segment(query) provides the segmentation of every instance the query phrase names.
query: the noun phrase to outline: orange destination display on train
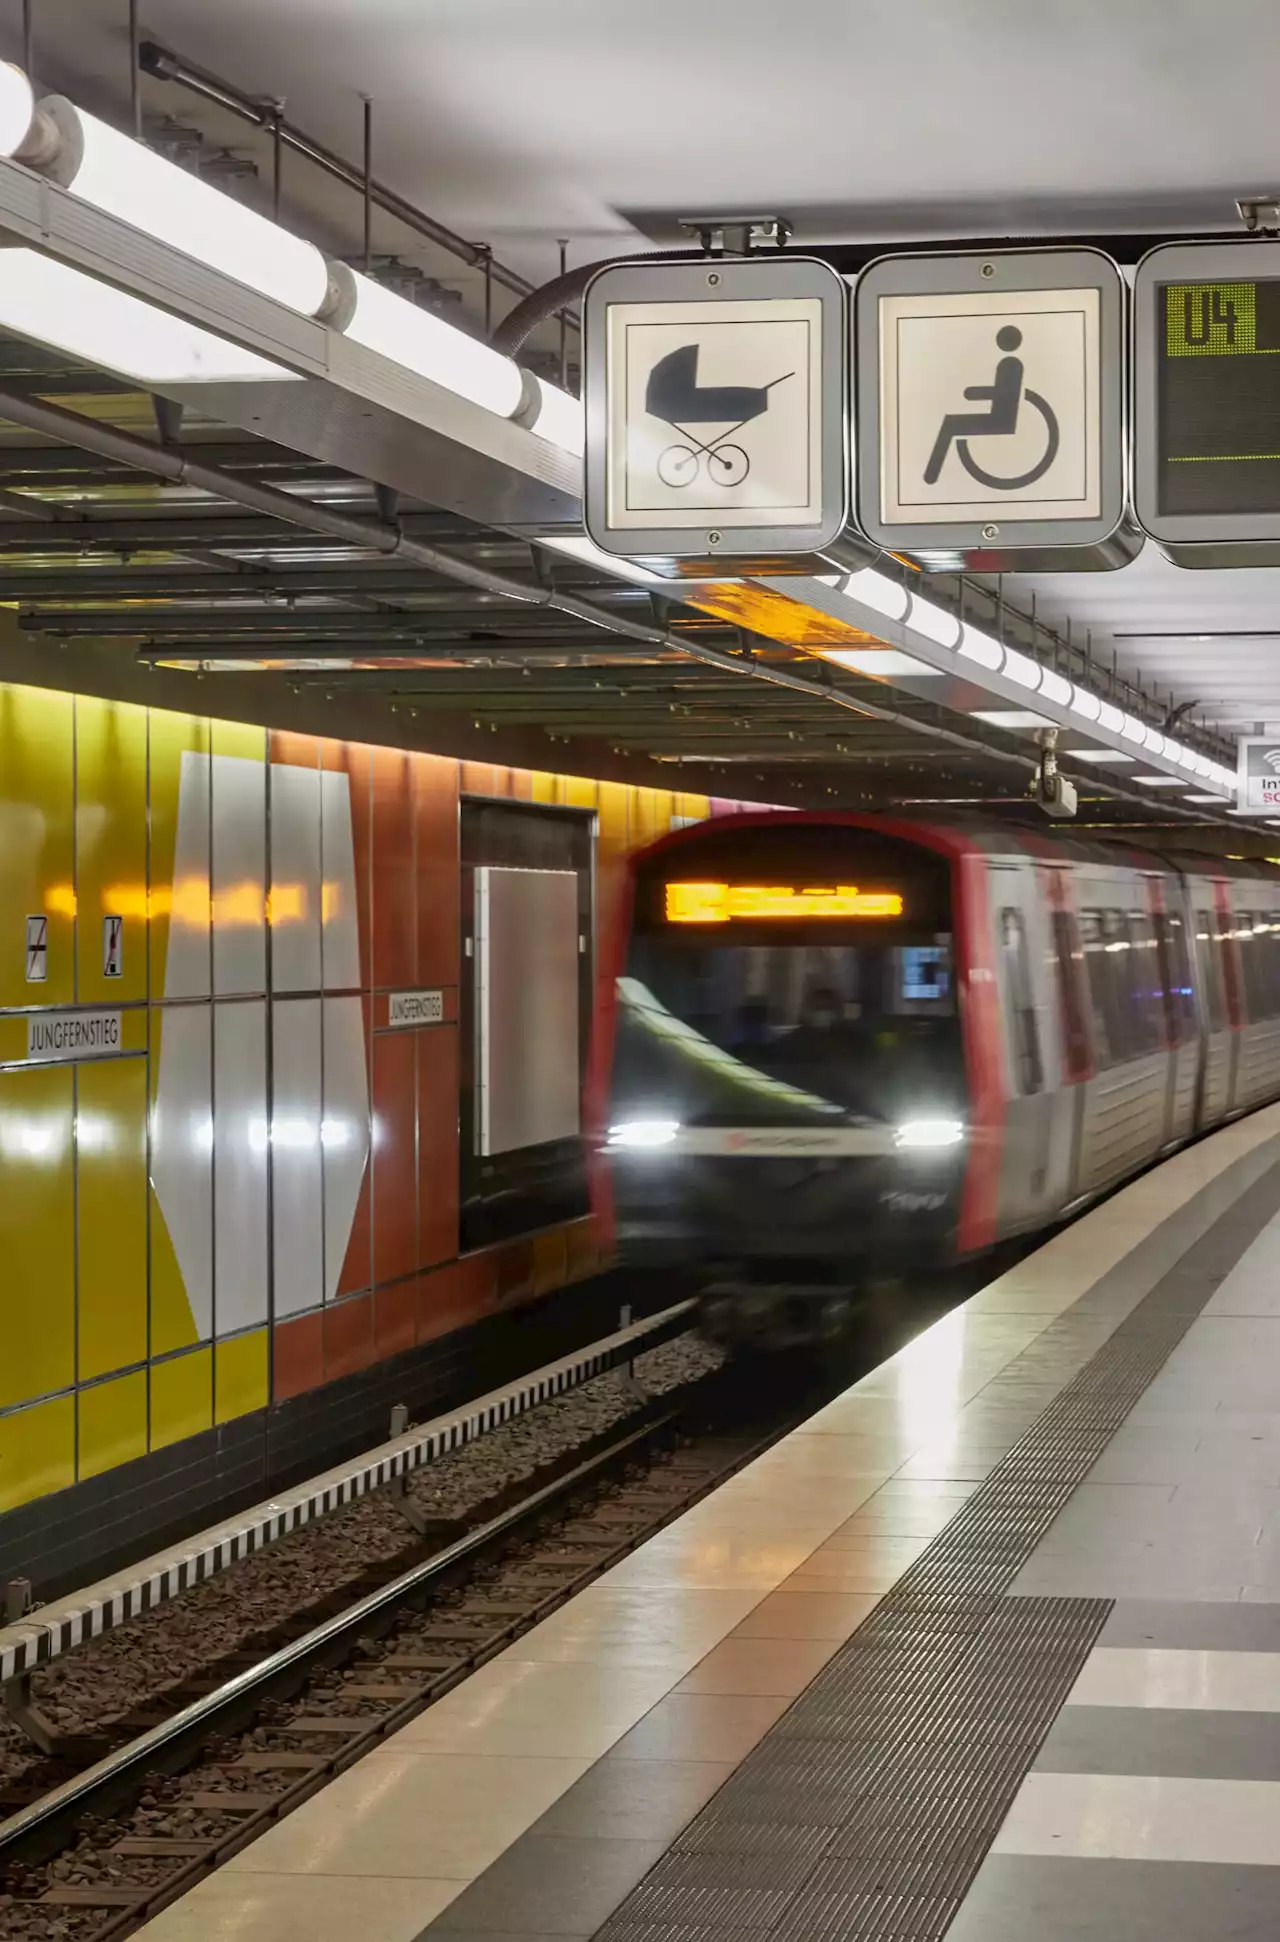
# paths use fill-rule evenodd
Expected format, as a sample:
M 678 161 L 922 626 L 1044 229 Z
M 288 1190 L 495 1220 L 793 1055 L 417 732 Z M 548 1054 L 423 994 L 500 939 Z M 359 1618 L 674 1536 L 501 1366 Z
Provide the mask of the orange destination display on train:
M 903 896 L 895 892 L 870 891 L 854 886 L 807 887 L 736 885 L 720 882 L 679 882 L 666 885 L 665 915 L 671 923 L 704 924 L 750 920 L 860 918 L 899 918 L 904 912 Z

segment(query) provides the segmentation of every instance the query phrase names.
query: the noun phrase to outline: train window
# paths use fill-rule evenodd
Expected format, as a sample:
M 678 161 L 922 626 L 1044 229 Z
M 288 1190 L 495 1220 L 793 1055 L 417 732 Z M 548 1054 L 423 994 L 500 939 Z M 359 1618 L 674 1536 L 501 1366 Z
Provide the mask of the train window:
M 1227 1021 L 1220 942 L 1218 938 L 1215 917 L 1202 907 L 1196 911 L 1196 937 L 1198 969 L 1203 987 L 1208 1028 L 1212 1033 L 1226 1028 Z
M 1078 1080 L 1088 1075 L 1090 1063 L 1089 1037 L 1081 987 L 1081 962 L 1071 916 L 1065 909 L 1054 909 L 1051 913 L 1052 938 L 1054 949 L 1067 1079 Z
M 1280 954 L 1276 951 L 1280 937 L 1269 913 L 1244 913 L 1238 918 L 1237 935 L 1243 963 L 1245 991 L 1249 1020 L 1257 1023 L 1275 1017 L 1280 1009 Z
M 1109 908 L 1082 911 L 1082 937 L 1096 1032 L 1099 1066 L 1111 1066 L 1137 1055 L 1142 1048 L 1135 1028 L 1130 965 L 1131 942 L 1125 913 Z
M 1273 910 L 1259 914 L 1255 921 L 1255 947 L 1259 953 L 1259 979 L 1263 1010 L 1262 1015 L 1268 1018 L 1280 1017 L 1280 911 Z
M 1175 1045 L 1185 1044 L 1195 1035 L 1196 1017 L 1186 925 L 1182 912 L 1165 911 L 1156 914 L 1155 925 L 1162 982 Z
M 1038 1026 L 1024 920 L 1020 911 L 1007 906 L 1001 913 L 1000 930 L 1005 977 L 1004 984 L 1012 1026 L 1015 1067 L 1019 1093 L 1025 1095 L 1038 1093 L 1044 1085 Z
M 1241 961 L 1235 941 L 1236 920 L 1230 909 L 1224 910 L 1218 908 L 1214 914 L 1215 951 L 1219 964 L 1226 1003 L 1226 1017 L 1228 1021 L 1240 1021 L 1242 996 L 1240 987 Z
M 1258 972 L 1258 956 L 1254 941 L 1254 916 L 1247 912 L 1236 912 L 1234 926 L 1238 952 L 1246 1015 L 1250 1022 L 1256 1022 L 1261 1018 Z
M 1165 992 L 1152 922 L 1147 912 L 1131 911 L 1128 915 L 1128 934 L 1131 947 L 1127 958 L 1133 1054 L 1138 1056 L 1162 1049 L 1167 1043 Z

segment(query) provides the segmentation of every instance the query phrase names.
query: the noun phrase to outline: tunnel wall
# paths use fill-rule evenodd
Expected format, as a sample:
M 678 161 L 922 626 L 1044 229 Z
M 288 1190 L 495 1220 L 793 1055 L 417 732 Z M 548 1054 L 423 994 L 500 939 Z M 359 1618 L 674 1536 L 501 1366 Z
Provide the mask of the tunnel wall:
M 56 692 L 0 685 L 0 1514 L 316 1390 L 597 1269 L 608 1244 L 590 1218 L 458 1258 L 459 796 L 480 794 L 587 807 L 597 811 L 597 925 L 609 922 L 626 853 L 685 818 L 729 807 L 693 797 L 286 734 Z M 389 1028 L 389 992 L 441 988 L 444 1022 L 407 1030 Z

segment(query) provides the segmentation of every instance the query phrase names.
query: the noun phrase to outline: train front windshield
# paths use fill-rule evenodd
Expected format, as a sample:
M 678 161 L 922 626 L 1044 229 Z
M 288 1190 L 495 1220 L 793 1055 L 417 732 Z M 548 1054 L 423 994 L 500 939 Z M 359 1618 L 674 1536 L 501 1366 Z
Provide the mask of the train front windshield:
M 892 1117 L 923 1094 L 952 1093 L 959 1050 L 950 936 L 938 933 L 926 944 L 713 943 L 694 945 L 660 936 L 637 937 L 623 994 L 623 1014 L 633 1029 L 666 1013 L 688 1029 L 684 1045 L 690 1052 L 700 1039 L 725 1057 L 720 1072 L 727 1081 L 739 1067 L 744 1084 L 735 1088 L 734 1117 L 743 1113 L 752 1094 L 747 1074 L 753 1072 L 824 1105 L 861 1117 Z M 758 1094 L 759 1117 L 789 1117 L 785 1091 Z M 643 1047 L 634 1044 L 633 1059 L 643 1059 Z
M 950 871 L 944 859 L 902 839 L 848 826 L 783 825 L 735 832 L 730 819 L 640 869 L 626 974 L 621 980 L 614 1109 L 708 1124 L 809 1124 L 836 1119 L 897 1120 L 903 1113 L 958 1111 L 964 1090 L 951 923 Z

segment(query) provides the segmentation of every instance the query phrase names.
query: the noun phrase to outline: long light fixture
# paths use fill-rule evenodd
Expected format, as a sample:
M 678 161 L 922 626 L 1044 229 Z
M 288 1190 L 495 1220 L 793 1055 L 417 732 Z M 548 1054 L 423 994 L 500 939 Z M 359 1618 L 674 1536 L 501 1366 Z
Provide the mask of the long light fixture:
M 356 272 L 349 272 L 352 293 L 345 318 L 340 311 L 333 321 L 344 336 L 463 397 L 508 419 L 520 409 L 524 393 L 524 376 L 514 362 L 450 324 Z
M 31 163 L 78 198 L 245 285 L 307 316 L 314 316 L 326 302 L 330 275 L 325 257 L 316 247 L 82 110 L 63 96 L 48 96 L 37 105 L 37 121 L 56 138 Z
M 318 248 L 85 112 L 63 96 L 47 96 L 32 109 L 30 85 L 19 69 L 0 66 L 0 154 L 18 152 L 21 160 L 85 202 L 276 301 L 326 323 L 352 341 L 506 419 L 515 419 L 560 448 L 580 457 L 585 441 L 582 406 L 564 391 L 522 371 L 515 362 L 438 317 L 341 264 L 330 263 Z M 225 374 L 267 374 L 250 360 Z M 210 354 L 207 375 L 222 375 Z
M 540 437 L 575 456 L 582 457 L 585 449 L 585 415 L 582 402 L 567 392 L 534 374 L 527 374 L 526 381 L 533 391 L 535 402 L 521 413 L 521 421 Z
M 0 250 L 0 327 L 16 335 L 54 346 L 74 358 L 105 367 L 145 386 L 223 381 L 293 380 L 297 374 L 40 252 L 17 247 Z
M 0 157 L 10 158 L 22 145 L 30 130 L 35 108 L 33 91 L 29 79 L 21 69 L 8 62 L 0 62 Z
M 958 652 L 961 658 L 971 660 L 993 672 L 1001 669 L 1004 661 L 1004 650 L 998 641 L 970 624 L 964 623 Z
M 1235 788 L 1235 774 L 1211 759 L 1184 748 L 1155 728 L 1053 670 L 912 589 L 906 589 L 899 578 L 871 566 L 851 575 L 815 575 L 819 584 L 837 590 L 870 611 L 866 624 L 875 633 L 880 623 L 870 616 L 881 616 L 898 625 L 882 638 L 911 657 L 916 649 L 923 655 L 934 649 L 930 664 L 937 672 L 962 671 L 965 662 L 996 676 L 1088 724 L 1099 737 L 1127 743 L 1189 775 L 1204 778 L 1223 788 Z M 997 709 L 973 710 L 975 717 L 998 726 L 1031 728 L 1055 725 L 1051 717 L 1007 706 Z M 1091 761 L 1125 763 L 1136 759 L 1119 748 L 1080 748 L 1059 751 Z M 880 671 L 916 679 L 913 668 L 895 670 L 885 661 Z M 939 663 L 938 650 L 957 656 L 954 663 Z M 845 655 L 828 650 L 824 658 L 840 661 Z M 982 686 L 981 676 L 975 672 L 970 678 Z

